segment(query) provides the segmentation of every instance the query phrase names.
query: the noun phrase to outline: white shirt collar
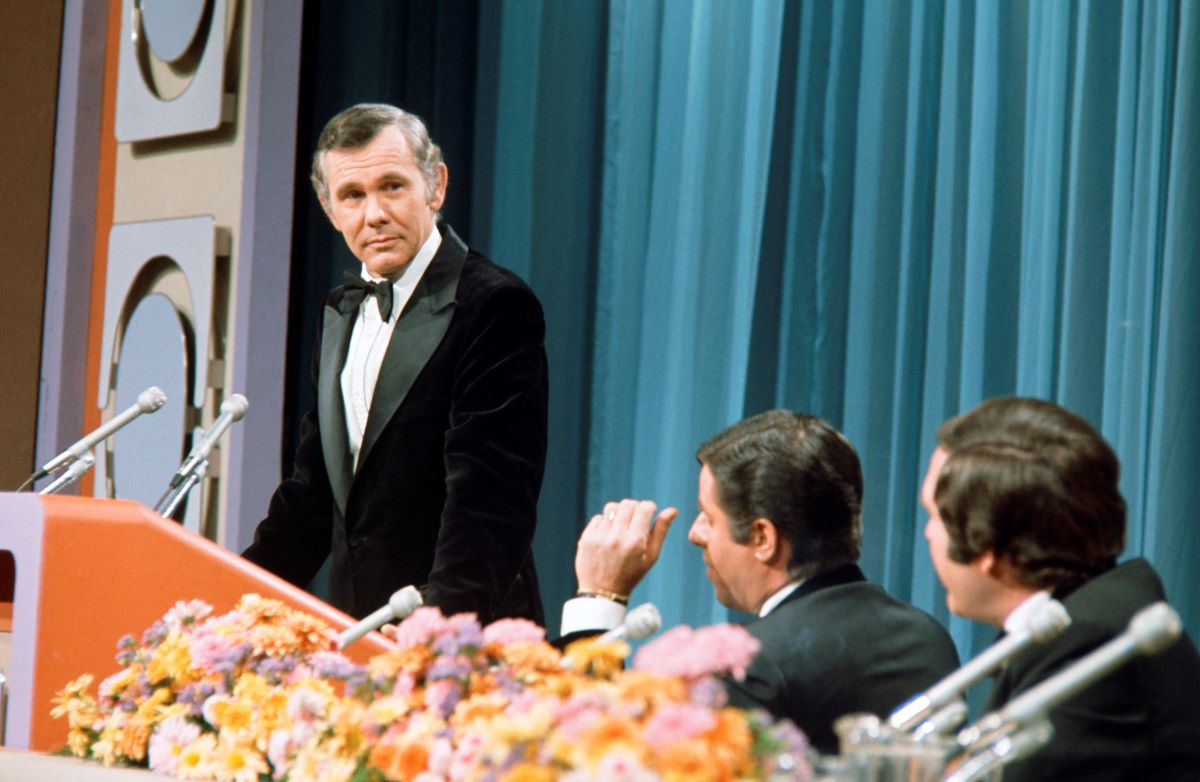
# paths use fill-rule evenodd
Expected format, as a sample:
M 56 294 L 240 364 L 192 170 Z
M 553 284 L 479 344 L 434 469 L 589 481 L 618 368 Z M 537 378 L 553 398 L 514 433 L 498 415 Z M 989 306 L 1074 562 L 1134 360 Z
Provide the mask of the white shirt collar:
M 391 321 L 398 319 L 400 313 L 411 297 L 417 285 L 430 265 L 442 242 L 442 236 L 436 224 L 412 260 L 392 283 L 393 291 L 393 307 Z M 359 274 L 366 281 L 377 281 L 370 275 L 364 263 Z M 364 305 L 372 300 L 368 298 L 364 300 Z
M 789 582 L 782 587 L 766 599 L 759 610 L 758 615 L 761 618 L 766 616 L 788 597 L 788 596 L 804 583 L 804 579 L 798 579 Z
M 1049 591 L 1039 591 L 1031 595 L 1016 607 L 1004 620 L 1003 628 L 1006 633 L 1011 634 L 1025 630 L 1031 619 L 1051 597 Z

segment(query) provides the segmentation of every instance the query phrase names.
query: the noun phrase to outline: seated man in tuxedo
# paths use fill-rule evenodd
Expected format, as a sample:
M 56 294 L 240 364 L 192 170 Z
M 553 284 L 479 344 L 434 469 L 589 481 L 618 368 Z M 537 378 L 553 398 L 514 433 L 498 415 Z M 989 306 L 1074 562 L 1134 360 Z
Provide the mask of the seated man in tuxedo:
M 1118 487 L 1119 464 L 1110 447 L 1085 420 L 1053 404 L 1035 399 L 993 399 L 942 425 L 920 496 L 929 516 L 925 531 L 933 564 L 947 592 L 947 604 L 953 613 L 1004 628 L 1021 621 L 1022 605 L 1042 590 L 1062 601 L 1073 621 L 1063 635 L 1052 643 L 1028 649 L 1007 663 L 995 681 L 987 709 L 995 709 L 1125 630 L 1132 615 L 1145 606 L 1165 599 L 1162 583 L 1148 561 L 1138 558 L 1117 566 L 1125 535 L 1125 504 Z M 1200 780 L 1200 657 L 1191 639 L 1185 636 L 1157 657 L 1139 657 L 1049 712 L 1055 730 L 1052 741 L 1030 758 L 1005 768 L 1004 780 Z
M 843 436 L 821 418 L 778 409 L 739 422 L 699 447 L 699 512 L 687 537 L 700 548 L 718 601 L 731 608 L 759 616 L 746 627 L 762 644 L 743 681 L 727 681 L 730 703 L 744 707 L 762 706 L 777 717 L 791 719 L 822 753 L 837 752 L 833 720 L 852 711 L 884 714 L 957 667 L 957 653 L 946 631 L 936 620 L 868 582 L 856 564 L 860 553 L 862 474 L 856 451 Z M 563 633 L 617 626 L 624 617 L 623 602 L 656 561 L 676 510 L 669 508 L 656 515 L 654 502 L 626 500 L 610 504 L 589 522 L 578 543 L 575 568 L 581 595 L 563 605 Z
M 418 585 L 425 601 L 448 614 L 472 610 L 485 622 L 509 615 L 544 621 L 531 548 L 547 441 L 547 372 L 542 308 L 532 290 L 513 274 L 471 249 L 438 217 L 447 193 L 448 169 L 421 119 L 392 105 L 362 103 L 337 114 L 323 129 L 312 163 L 312 183 L 326 215 L 362 265 L 328 293 L 321 308 L 312 374 L 316 403 L 301 424 L 294 471 L 278 487 L 244 557 L 303 587 L 329 557 L 330 603 L 359 618 L 384 605 L 395 589 Z

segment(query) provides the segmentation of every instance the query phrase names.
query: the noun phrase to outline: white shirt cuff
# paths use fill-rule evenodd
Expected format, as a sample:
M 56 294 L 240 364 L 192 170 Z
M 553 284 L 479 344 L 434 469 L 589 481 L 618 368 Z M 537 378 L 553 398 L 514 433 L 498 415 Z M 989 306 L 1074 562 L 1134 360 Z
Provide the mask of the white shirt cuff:
M 560 632 L 563 635 L 586 630 L 606 631 L 617 627 L 625 620 L 626 607 L 614 601 L 597 597 L 577 597 L 564 602 Z

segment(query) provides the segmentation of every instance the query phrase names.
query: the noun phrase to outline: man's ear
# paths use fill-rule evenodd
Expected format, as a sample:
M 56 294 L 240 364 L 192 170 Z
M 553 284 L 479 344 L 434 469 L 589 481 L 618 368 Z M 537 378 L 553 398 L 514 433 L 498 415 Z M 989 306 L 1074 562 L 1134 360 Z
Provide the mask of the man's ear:
M 335 229 L 341 231 L 334 217 L 328 198 L 328 193 L 319 196 L 319 202 L 323 211 Z
M 448 185 L 448 167 L 443 163 L 438 163 L 438 181 L 432 194 L 429 200 L 429 206 L 435 212 L 441 209 L 444 204 Z
M 749 543 L 757 560 L 766 564 L 770 564 L 776 561 L 783 550 L 782 540 L 774 523 L 765 518 L 757 518 L 751 524 L 749 539 Z

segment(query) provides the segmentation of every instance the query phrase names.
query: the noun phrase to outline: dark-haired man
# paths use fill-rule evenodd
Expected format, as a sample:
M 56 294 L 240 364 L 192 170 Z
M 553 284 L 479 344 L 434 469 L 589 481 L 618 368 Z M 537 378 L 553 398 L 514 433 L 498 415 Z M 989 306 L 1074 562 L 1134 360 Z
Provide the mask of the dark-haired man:
M 542 309 L 524 282 L 468 247 L 438 217 L 447 192 L 448 169 L 419 117 L 387 104 L 359 104 L 339 113 L 325 126 L 312 161 L 312 183 L 324 211 L 363 266 L 327 295 L 319 317 L 319 344 L 312 370 L 317 405 L 303 419 L 293 474 L 281 483 L 245 557 L 303 587 L 329 556 L 331 603 L 360 617 L 385 604 L 396 588 L 418 584 L 426 602 L 449 612 L 474 611 L 484 623 L 508 615 L 543 620 L 531 548 L 546 449 L 547 379 Z
M 1034 647 L 1009 662 L 996 679 L 987 707 L 998 707 L 1122 632 L 1136 611 L 1166 597 L 1159 577 L 1143 558 L 1117 565 L 1125 537 L 1125 504 L 1118 487 L 1119 464 L 1110 447 L 1085 420 L 1051 403 L 1034 399 L 993 399 L 942 425 L 920 496 L 929 516 L 925 532 L 935 568 L 947 591 L 947 604 L 954 613 L 1003 628 L 1017 623 L 1033 595 L 1046 590 L 1062 601 L 1073 621 L 1063 636 L 1046 646 Z M 1025 761 L 1005 768 L 1004 780 L 1200 780 L 1200 657 L 1191 639 L 1186 636 L 1157 657 L 1138 658 L 1049 712 L 1055 731 L 1050 744 Z
M 862 477 L 858 456 L 846 438 L 820 418 L 778 409 L 739 422 L 699 447 L 699 512 L 689 532 L 689 540 L 700 548 L 718 601 L 731 608 L 760 616 L 746 627 L 762 644 L 743 681 L 726 683 L 731 703 L 745 707 L 762 706 L 776 716 L 791 719 L 823 753 L 837 752 L 833 720 L 852 711 L 884 714 L 957 667 L 957 654 L 947 633 L 931 616 L 897 600 L 866 580 L 856 563 L 860 554 Z M 564 605 L 563 633 L 620 624 L 624 610 L 621 604 L 658 558 L 667 530 L 678 513 L 671 507 L 656 515 L 654 502 L 626 500 L 610 504 L 589 522 L 577 545 L 576 572 L 581 595 Z

